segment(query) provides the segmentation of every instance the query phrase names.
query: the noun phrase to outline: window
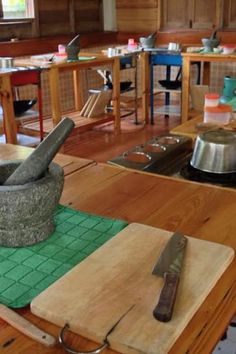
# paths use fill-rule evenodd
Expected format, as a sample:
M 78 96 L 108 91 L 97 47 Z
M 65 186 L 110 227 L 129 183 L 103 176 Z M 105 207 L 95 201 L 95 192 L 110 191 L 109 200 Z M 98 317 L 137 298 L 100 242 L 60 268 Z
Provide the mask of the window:
M 4 19 L 14 19 L 34 17 L 33 14 L 33 1 L 35 0 L 0 0 L 0 4 L 1 16 Z

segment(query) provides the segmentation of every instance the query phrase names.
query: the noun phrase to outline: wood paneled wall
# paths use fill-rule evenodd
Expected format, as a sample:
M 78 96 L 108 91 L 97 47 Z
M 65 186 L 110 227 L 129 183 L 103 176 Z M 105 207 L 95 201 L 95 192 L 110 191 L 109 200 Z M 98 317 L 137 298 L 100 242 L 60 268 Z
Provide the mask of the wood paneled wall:
M 61 1 L 55 0 L 47 1 L 43 0 L 39 0 L 39 27 L 41 36 L 75 33 L 81 33 L 101 31 L 103 28 L 102 4 L 102 0 L 59 0 Z
M 116 0 L 117 16 L 117 27 L 118 31 L 135 33 L 142 32 L 153 32 L 157 30 L 157 26 L 159 21 L 158 15 L 159 0 L 137 0 L 133 1 L 121 0 Z
M 38 14 L 39 28 L 40 32 L 39 35 L 44 36 L 48 35 L 65 34 L 70 33 L 70 9 L 68 0 L 53 0 L 47 1 L 43 0 L 39 0 L 38 7 Z
M 23 39 L 38 37 L 44 37 L 58 35 L 66 35 L 78 33 L 85 33 L 101 31 L 103 30 L 103 21 L 102 0 L 35 0 L 35 19 L 21 22 L 22 23 L 8 24 L 0 23 L 0 40 L 8 40 L 15 37 Z
M 102 1 L 100 0 L 74 0 L 75 22 L 75 32 L 92 32 L 101 31 L 103 28 L 103 16 Z

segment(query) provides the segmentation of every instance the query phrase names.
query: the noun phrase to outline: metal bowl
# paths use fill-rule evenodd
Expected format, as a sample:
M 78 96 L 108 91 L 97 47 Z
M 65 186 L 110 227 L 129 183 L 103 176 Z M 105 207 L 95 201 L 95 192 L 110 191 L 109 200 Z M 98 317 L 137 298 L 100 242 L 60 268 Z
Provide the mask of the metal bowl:
M 167 89 L 171 89 L 176 90 L 181 87 L 181 83 L 182 84 L 180 80 L 159 80 L 160 85 L 165 88 Z
M 166 151 L 166 147 L 160 144 L 155 140 L 157 139 L 153 139 L 149 141 L 144 145 L 144 152 L 149 153 L 162 153 Z
M 145 164 L 151 161 L 151 156 L 144 152 L 140 151 L 128 151 L 123 154 L 123 158 L 128 161 L 131 162 L 143 164 Z
M 13 102 L 14 110 L 14 112 L 16 116 L 20 116 L 22 115 L 31 108 L 37 103 L 37 99 L 33 99 L 31 100 L 18 100 Z
M 220 130 L 218 131 L 210 131 L 203 133 L 198 136 L 196 140 L 192 157 L 190 162 L 191 166 L 199 170 L 207 172 L 222 174 L 229 173 L 236 173 L 236 134 L 233 132 Z

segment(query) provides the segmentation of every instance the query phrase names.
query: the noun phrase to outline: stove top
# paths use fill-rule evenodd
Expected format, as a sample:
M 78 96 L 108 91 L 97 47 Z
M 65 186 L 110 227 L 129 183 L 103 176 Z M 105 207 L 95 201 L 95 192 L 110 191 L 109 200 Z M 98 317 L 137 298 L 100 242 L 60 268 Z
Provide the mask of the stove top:
M 138 145 L 130 149 L 112 160 L 108 161 L 110 163 L 123 166 L 129 168 L 157 174 L 190 180 L 202 183 L 208 183 L 215 184 L 226 187 L 236 187 L 236 173 L 221 174 L 205 172 L 197 169 L 191 166 L 190 162 L 192 155 L 192 140 L 184 136 L 169 134 L 167 135 L 162 135 L 154 137 L 150 140 L 143 144 Z
M 236 173 L 227 173 L 223 174 L 217 173 L 212 173 L 199 170 L 190 165 L 190 161 L 182 167 L 179 172 L 180 176 L 181 176 L 186 179 L 199 182 L 206 183 L 210 183 L 215 184 L 226 187 L 236 187 Z

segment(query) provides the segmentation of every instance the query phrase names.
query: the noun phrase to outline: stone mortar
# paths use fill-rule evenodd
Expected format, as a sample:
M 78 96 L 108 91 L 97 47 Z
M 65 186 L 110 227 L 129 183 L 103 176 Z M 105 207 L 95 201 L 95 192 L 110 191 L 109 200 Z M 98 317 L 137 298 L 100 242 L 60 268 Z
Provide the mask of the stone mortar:
M 49 237 L 55 228 L 53 214 L 60 199 L 64 183 L 64 169 L 57 164 L 52 162 L 43 177 L 35 181 L 22 185 L 2 186 L 5 181 L 23 161 L 0 161 L 0 245 L 8 247 L 18 247 L 30 245 L 37 243 Z

